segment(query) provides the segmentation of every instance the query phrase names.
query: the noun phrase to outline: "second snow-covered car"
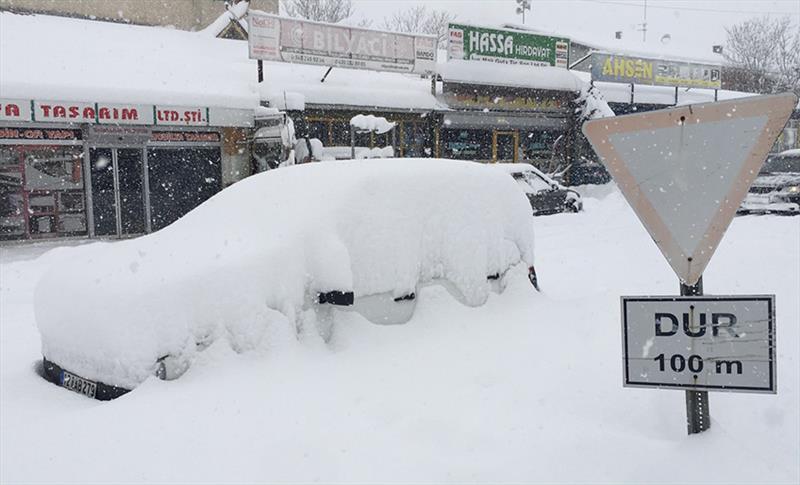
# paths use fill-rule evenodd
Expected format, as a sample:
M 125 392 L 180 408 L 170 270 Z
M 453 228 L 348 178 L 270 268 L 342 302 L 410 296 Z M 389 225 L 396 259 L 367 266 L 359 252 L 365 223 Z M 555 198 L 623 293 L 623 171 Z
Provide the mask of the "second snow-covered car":
M 520 163 L 497 163 L 492 166 L 504 171 L 513 177 L 528 198 L 534 215 L 544 215 L 565 212 L 580 212 L 583 207 L 582 199 L 577 192 L 560 184 L 530 164 Z
M 738 211 L 739 214 L 762 214 L 769 213 L 789 215 L 800 214 L 800 149 L 785 151 L 773 156 L 769 157 L 763 166 Z
M 492 292 L 502 291 L 508 278 L 526 277 L 536 286 L 533 264 L 533 224 L 528 203 L 507 175 L 477 163 L 430 159 L 388 159 L 300 165 L 254 175 L 219 193 L 171 225 L 152 234 L 135 239 L 60 248 L 57 261 L 40 280 L 35 291 L 35 318 L 41 335 L 45 377 L 59 385 L 98 399 L 112 399 L 134 388 L 153 375 L 168 379 L 181 375 L 188 368 L 197 352 L 222 339 L 239 352 L 270 344 L 280 336 L 292 340 L 309 328 L 328 339 L 339 309 L 354 310 L 375 323 L 402 323 L 412 316 L 421 287 L 433 284 L 443 285 L 456 299 L 471 307 L 483 304 Z

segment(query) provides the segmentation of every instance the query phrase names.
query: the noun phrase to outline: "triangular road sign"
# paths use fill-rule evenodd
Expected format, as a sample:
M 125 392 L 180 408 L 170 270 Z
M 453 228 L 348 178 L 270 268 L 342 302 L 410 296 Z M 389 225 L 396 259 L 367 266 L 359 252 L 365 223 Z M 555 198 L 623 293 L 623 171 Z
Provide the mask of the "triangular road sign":
M 787 122 L 798 101 L 796 95 L 788 94 L 749 97 L 726 101 L 685 106 L 637 114 L 593 120 L 584 124 L 583 131 L 624 195 L 680 279 L 687 285 L 694 285 L 699 279 L 764 161 L 773 143 Z

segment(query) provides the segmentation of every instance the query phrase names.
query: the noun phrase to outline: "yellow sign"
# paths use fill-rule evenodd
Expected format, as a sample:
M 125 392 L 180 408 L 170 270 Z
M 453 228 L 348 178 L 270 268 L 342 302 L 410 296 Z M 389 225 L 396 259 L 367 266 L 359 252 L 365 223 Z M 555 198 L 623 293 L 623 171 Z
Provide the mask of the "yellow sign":
M 721 89 L 721 66 L 635 57 L 600 53 L 593 53 L 591 64 L 592 79 L 596 81 L 604 81 L 650 85 L 692 87 L 714 89 Z

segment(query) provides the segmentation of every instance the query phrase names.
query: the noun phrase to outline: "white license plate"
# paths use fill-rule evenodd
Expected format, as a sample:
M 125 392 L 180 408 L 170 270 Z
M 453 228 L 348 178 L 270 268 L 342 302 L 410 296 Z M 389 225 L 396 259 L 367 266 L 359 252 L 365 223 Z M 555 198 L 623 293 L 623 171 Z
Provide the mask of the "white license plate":
M 97 387 L 96 383 L 70 373 L 66 371 L 62 371 L 61 381 L 63 387 L 87 396 L 91 398 L 95 397 Z

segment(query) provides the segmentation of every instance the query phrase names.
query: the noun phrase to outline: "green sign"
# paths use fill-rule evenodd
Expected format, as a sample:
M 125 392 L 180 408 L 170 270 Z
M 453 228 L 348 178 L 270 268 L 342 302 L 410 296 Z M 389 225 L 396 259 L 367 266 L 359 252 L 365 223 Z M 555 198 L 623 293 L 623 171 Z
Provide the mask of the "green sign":
M 568 67 L 570 39 L 531 34 L 517 31 L 496 29 L 450 23 L 448 27 L 448 59 L 480 60 L 507 64 Z

